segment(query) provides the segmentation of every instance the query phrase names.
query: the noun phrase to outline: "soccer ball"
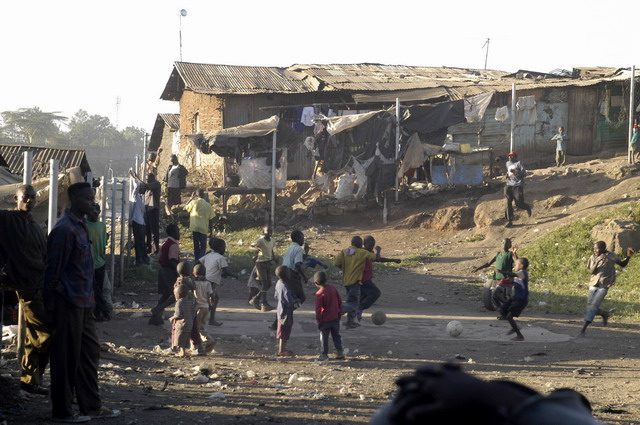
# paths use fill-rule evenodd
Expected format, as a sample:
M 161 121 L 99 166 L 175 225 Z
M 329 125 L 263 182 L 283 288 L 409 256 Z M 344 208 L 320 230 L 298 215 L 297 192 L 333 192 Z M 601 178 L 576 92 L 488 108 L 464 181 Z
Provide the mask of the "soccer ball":
M 381 325 L 385 323 L 386 319 L 386 314 L 382 311 L 375 311 L 371 316 L 371 321 L 376 325 Z
M 458 320 L 453 320 L 448 323 L 446 327 L 447 332 L 448 332 L 451 337 L 457 337 L 462 334 L 463 330 L 463 326 L 462 326 L 461 322 L 457 321 Z

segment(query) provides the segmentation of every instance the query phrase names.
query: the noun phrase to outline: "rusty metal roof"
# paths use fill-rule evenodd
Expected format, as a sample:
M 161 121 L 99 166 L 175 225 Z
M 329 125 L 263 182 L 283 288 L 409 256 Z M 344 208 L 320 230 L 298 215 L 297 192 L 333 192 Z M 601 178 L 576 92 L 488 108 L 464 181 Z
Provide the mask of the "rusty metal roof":
M 574 68 L 576 78 L 532 71 L 521 71 L 510 73 L 500 71 L 457 68 L 374 64 L 358 64 L 294 65 L 287 68 L 215 65 L 176 62 L 170 78 L 161 97 L 166 100 L 179 100 L 184 90 L 188 89 L 199 93 L 225 95 L 269 93 L 349 92 L 355 97 L 371 100 L 396 94 L 400 97 L 413 97 L 423 94 L 432 99 L 441 97 L 443 91 L 447 91 L 451 100 L 490 91 L 509 92 L 514 82 L 519 90 L 528 89 L 594 85 L 606 81 L 620 80 L 624 78 L 622 71 L 610 68 Z
M 497 81 L 506 73 L 498 71 L 440 67 L 428 67 L 397 65 L 369 64 L 335 64 L 333 65 L 294 65 L 288 69 L 319 80 L 326 86 L 322 90 L 350 91 L 354 92 L 407 90 L 433 88 L 464 83 L 478 83 L 482 81 Z
M 87 160 L 85 150 L 68 148 L 36 146 L 20 144 L 0 144 L 0 155 L 4 160 L 11 174 L 22 175 L 24 171 L 24 152 L 31 150 L 33 153 L 33 177 L 36 178 L 49 175 L 50 167 L 49 163 L 51 159 L 59 159 L 60 169 L 63 170 L 74 167 L 80 167 L 82 174 L 92 171 Z
M 303 93 L 316 91 L 318 87 L 303 75 L 292 72 L 288 68 L 204 64 L 181 62 L 175 62 L 172 74 L 162 94 L 160 99 L 171 100 L 179 100 L 183 90 L 188 89 L 198 93 L 213 94 L 246 94 L 269 93 Z
M 160 147 L 161 144 L 165 126 L 169 127 L 171 131 L 175 131 L 179 130 L 180 120 L 179 121 L 180 115 L 179 114 L 169 113 L 158 113 L 148 144 L 148 151 L 157 151 Z

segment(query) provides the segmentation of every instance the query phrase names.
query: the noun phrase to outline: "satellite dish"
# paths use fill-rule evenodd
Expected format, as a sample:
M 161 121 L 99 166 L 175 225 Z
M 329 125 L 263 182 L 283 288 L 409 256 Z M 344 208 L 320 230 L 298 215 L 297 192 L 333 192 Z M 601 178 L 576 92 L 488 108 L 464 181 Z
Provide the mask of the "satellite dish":
M 181 9 L 180 11 L 180 15 L 183 17 L 187 16 L 187 11 L 185 9 Z

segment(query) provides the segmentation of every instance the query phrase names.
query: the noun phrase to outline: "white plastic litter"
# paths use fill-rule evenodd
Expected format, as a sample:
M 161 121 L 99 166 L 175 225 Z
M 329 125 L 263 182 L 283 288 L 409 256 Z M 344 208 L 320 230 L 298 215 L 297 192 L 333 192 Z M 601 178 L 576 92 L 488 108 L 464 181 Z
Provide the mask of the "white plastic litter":
M 224 393 L 222 392 L 217 391 L 213 393 L 207 398 L 209 399 L 218 401 L 222 401 L 226 400 L 226 397 Z

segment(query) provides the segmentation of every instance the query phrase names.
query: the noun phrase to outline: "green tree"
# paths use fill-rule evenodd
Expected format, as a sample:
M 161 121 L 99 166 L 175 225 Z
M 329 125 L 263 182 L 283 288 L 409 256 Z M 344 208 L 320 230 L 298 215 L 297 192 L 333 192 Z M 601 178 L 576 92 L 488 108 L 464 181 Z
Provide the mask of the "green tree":
M 96 146 L 108 147 L 121 146 L 123 139 L 122 135 L 111 123 L 109 118 L 95 114 L 91 115 L 85 110 L 80 109 L 70 119 L 68 125 L 69 130 L 68 135 L 70 144 L 77 147 Z
M 142 150 L 145 134 L 146 133 L 144 129 L 133 126 L 129 126 L 122 130 L 122 134 L 124 141 L 132 147 L 138 148 Z
M 11 138 L 15 138 L 29 144 L 36 142 L 43 143 L 48 140 L 57 140 L 61 135 L 59 124 L 64 122 L 68 119 L 57 112 L 44 112 L 37 106 L 32 108 L 21 108 L 15 111 L 5 111 L 0 114 L 4 120 L 3 133 Z

